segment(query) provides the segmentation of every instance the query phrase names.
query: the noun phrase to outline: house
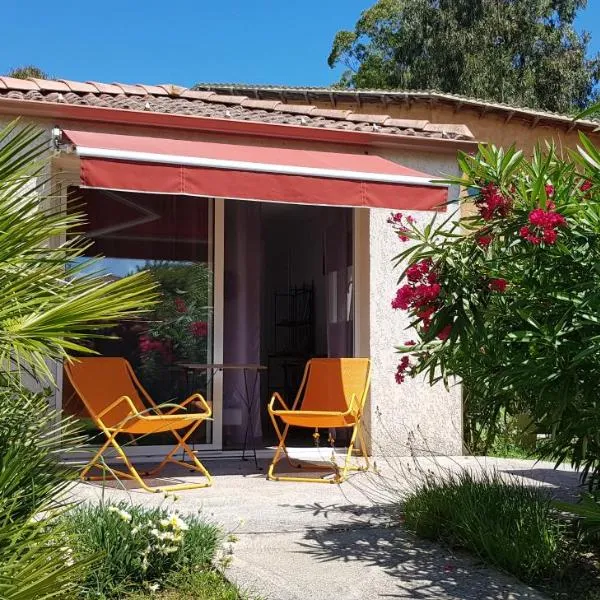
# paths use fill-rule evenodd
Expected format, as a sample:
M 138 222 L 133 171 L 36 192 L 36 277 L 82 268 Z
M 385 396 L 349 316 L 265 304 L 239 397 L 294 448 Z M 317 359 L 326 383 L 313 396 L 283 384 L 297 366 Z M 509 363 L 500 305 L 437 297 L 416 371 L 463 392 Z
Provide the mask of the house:
M 402 246 L 386 221 L 393 210 L 425 223 L 444 208 L 441 203 L 457 198 L 459 191 L 431 180 L 458 172 L 455 152 L 476 150 L 471 121 L 460 122 L 462 109 L 448 109 L 448 122 L 424 118 L 423 111 L 408 116 L 394 100 L 360 101 L 345 105 L 347 92 L 306 90 L 300 95 L 285 88 L 239 88 L 215 91 L 187 89 L 171 85 L 132 85 L 0 77 L 0 115 L 5 122 L 16 117 L 39 124 L 47 134 L 55 199 L 65 211 L 76 205 L 88 214 L 83 232 L 93 243 L 89 253 L 105 255 L 104 266 L 110 277 L 121 277 L 139 269 L 150 268 L 161 286 L 161 303 L 148 318 L 119 324 L 119 339 L 95 343 L 99 353 L 128 357 L 142 382 L 159 401 L 167 401 L 193 388 L 202 390 L 213 405 L 214 420 L 197 434 L 192 444 L 202 454 L 241 449 L 248 441 L 261 447 L 275 442 L 266 414 L 266 402 L 272 391 L 281 390 L 290 400 L 309 356 L 369 356 L 372 360 L 372 384 L 365 420 L 372 453 L 405 454 L 422 449 L 452 455 L 462 453 L 462 411 L 460 387 L 431 386 L 423 380 L 410 380 L 399 386 L 393 380 L 398 360 L 393 347 L 410 338 L 407 316 L 391 309 L 397 278 L 391 262 Z M 83 416 L 79 403 L 60 374 L 56 403 L 68 413 Z M 130 455 L 153 456 L 162 453 L 160 436 L 153 436 L 131 449 Z M 556 131 L 572 127 L 562 116 L 541 116 L 535 127 L 551 122 Z M 248 369 L 214 370 L 209 364 L 247 365 Z M 295 439 L 299 445 L 314 443 L 310 433 Z

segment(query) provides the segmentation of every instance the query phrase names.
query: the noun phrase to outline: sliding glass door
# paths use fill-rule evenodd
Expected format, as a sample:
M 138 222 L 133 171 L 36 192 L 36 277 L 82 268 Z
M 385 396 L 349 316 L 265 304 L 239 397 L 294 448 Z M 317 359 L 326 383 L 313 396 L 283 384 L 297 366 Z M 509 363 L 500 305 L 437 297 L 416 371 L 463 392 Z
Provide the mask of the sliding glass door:
M 102 356 L 122 356 L 131 363 L 140 382 L 157 404 L 180 401 L 197 390 L 211 403 L 213 396 L 211 372 L 200 368 L 191 371 L 183 366 L 188 363 L 199 365 L 213 362 L 214 334 L 214 202 L 206 198 L 155 194 L 143 194 L 69 188 L 70 205 L 86 213 L 87 220 L 82 232 L 90 241 L 89 256 L 104 255 L 97 265 L 109 279 L 120 278 L 141 270 L 149 270 L 157 281 L 158 302 L 152 311 L 142 317 L 120 322 L 116 328 L 102 332 L 111 335 L 112 339 L 93 340 L 90 344 Z M 63 385 L 63 411 L 82 419 L 86 425 L 90 443 L 99 443 L 100 437 L 66 378 Z M 161 433 L 130 441 L 132 445 L 139 446 L 139 454 L 157 452 L 163 443 L 171 443 Z M 214 447 L 214 428 L 221 424 L 208 421 L 200 428 L 191 441 L 195 446 Z

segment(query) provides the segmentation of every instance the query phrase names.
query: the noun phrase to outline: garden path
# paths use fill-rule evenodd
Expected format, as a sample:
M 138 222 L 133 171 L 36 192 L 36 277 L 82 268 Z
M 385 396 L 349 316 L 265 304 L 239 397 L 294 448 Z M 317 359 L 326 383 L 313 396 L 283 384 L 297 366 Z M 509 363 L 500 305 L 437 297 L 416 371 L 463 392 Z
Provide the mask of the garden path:
M 232 560 L 226 574 L 237 585 L 268 600 L 329 600 L 337 598 L 368 600 L 380 598 L 411 598 L 426 600 L 543 600 L 542 595 L 510 577 L 454 551 L 416 539 L 399 526 L 395 517 L 385 506 L 402 491 L 417 483 L 420 469 L 496 468 L 508 474 L 523 477 L 532 485 L 551 486 L 560 497 L 569 496 L 577 485 L 577 475 L 567 469 L 555 471 L 550 463 L 504 459 L 444 458 L 421 459 L 418 464 L 410 458 L 381 461 L 378 474 L 357 473 L 341 486 L 265 481 L 264 471 L 256 474 L 253 463 L 236 460 L 205 461 L 215 480 L 213 487 L 180 493 L 176 501 L 134 489 L 122 489 L 79 483 L 73 491 L 77 498 L 93 500 L 124 500 L 149 506 L 163 505 L 174 506 L 182 513 L 198 512 L 219 524 L 237 539 L 224 545 L 232 554 Z M 178 479 L 189 480 L 193 478 L 178 475 Z

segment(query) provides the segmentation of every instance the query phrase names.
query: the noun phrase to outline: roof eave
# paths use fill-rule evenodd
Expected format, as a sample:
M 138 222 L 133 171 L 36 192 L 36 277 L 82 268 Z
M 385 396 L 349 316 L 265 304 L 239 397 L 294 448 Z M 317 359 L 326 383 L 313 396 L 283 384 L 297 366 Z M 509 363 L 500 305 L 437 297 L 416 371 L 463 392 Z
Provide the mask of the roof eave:
M 231 134 L 345 144 L 378 147 L 392 147 L 455 152 L 459 150 L 470 151 L 477 147 L 475 141 L 431 137 L 351 131 L 282 124 L 276 124 L 208 117 L 128 110 L 5 98 L 0 98 L 0 114 L 46 119 L 64 119 L 76 121 L 200 131 L 215 133 Z

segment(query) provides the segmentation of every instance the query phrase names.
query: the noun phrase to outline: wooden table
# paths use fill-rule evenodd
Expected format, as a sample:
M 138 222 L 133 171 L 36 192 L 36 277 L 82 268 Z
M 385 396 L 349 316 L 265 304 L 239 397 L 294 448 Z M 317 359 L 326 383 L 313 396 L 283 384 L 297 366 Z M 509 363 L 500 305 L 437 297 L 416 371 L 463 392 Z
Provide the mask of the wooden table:
M 255 465 L 258 471 L 259 468 L 256 451 L 256 447 L 254 435 L 254 422 L 253 411 L 255 402 L 256 388 L 260 373 L 267 370 L 266 366 L 260 364 L 248 363 L 197 363 L 181 362 L 176 365 L 186 371 L 187 377 L 189 383 L 189 375 L 197 371 L 206 371 L 211 374 L 211 379 L 214 378 L 214 374 L 219 371 L 234 370 L 243 371 L 244 377 L 244 388 L 245 394 L 241 397 L 247 412 L 247 419 L 244 437 L 242 460 L 247 460 L 245 456 L 248 440 L 249 431 L 250 434 Z M 251 387 L 249 384 L 248 372 L 253 372 L 254 376 Z

